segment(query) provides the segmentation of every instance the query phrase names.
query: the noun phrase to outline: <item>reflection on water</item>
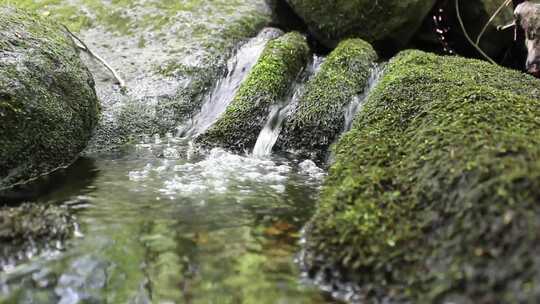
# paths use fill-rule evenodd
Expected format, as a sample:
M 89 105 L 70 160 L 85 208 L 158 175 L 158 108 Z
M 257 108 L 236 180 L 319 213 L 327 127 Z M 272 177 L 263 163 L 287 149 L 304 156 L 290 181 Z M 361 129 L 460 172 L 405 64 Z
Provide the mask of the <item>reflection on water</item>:
M 294 256 L 299 250 L 297 246 L 300 229 L 311 214 L 323 172 L 311 163 L 279 158 L 259 159 L 235 155 L 216 149 L 205 155 L 198 155 L 188 142 L 167 138 L 157 138 L 150 138 L 122 156 L 94 159 L 87 178 L 78 171 L 61 186 L 47 196 L 47 200 L 67 200 L 83 194 L 91 201 L 77 213 L 81 236 L 71 239 L 63 252 L 45 252 L 40 256 L 0 274 L 0 303 L 333 303 L 314 287 L 301 284 Z

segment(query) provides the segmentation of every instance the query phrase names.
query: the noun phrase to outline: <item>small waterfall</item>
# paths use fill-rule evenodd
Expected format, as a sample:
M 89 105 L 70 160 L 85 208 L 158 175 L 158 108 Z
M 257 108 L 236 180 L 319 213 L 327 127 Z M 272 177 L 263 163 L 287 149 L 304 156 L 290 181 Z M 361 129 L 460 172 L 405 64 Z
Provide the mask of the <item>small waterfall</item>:
M 266 123 L 259 135 L 257 141 L 253 150 L 253 155 L 257 157 L 262 157 L 270 155 L 275 144 L 278 138 L 282 128 L 283 123 L 289 112 L 293 107 L 293 102 L 284 105 L 280 104 L 271 106 L 271 110 Z
M 268 41 L 281 35 L 281 31 L 272 28 L 268 28 L 242 46 L 232 58 L 228 61 L 227 74 L 225 78 L 219 80 L 213 90 L 205 99 L 199 113 L 195 116 L 191 122 L 184 126 L 178 127 L 178 135 L 181 137 L 190 137 L 198 135 L 205 131 L 216 122 L 235 96 L 240 86 L 260 57 Z
M 345 115 L 344 132 L 349 131 L 352 127 L 353 122 L 356 115 L 361 109 L 372 89 L 375 87 L 384 71 L 384 65 L 375 64 L 370 70 L 370 76 L 368 80 L 367 84 L 362 94 L 354 97 L 350 104 L 345 108 L 344 117 Z
M 325 58 L 315 55 L 314 56 L 310 64 L 305 70 L 300 83 L 296 83 L 292 89 L 293 94 L 290 102 L 278 104 L 272 106 L 265 125 L 259 135 L 253 150 L 253 155 L 257 157 L 262 157 L 270 155 L 280 133 L 285 119 L 293 109 L 295 109 L 299 99 L 303 93 L 304 83 L 311 77 L 318 72 L 322 63 Z

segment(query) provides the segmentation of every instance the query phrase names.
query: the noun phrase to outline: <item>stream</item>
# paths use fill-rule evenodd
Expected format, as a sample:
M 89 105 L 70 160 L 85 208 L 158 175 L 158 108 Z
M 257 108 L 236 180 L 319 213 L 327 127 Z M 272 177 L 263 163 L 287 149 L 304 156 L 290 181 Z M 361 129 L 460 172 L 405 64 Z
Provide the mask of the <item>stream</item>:
M 0 303 L 302 303 L 334 303 L 316 287 L 303 281 L 295 260 L 301 228 L 310 217 L 324 173 L 311 163 L 278 157 L 260 158 L 236 155 L 217 149 L 200 155 L 188 141 L 170 135 L 164 138 L 148 136 L 139 144 L 125 151 L 97 158 L 83 158 L 70 168 L 53 176 L 64 181 L 51 192 L 41 197 L 40 201 L 52 201 L 60 204 L 70 200 L 84 200 L 76 214 L 79 227 L 73 239 L 67 242 L 62 250 L 47 250 L 20 264 L 3 262 L 0 274 Z

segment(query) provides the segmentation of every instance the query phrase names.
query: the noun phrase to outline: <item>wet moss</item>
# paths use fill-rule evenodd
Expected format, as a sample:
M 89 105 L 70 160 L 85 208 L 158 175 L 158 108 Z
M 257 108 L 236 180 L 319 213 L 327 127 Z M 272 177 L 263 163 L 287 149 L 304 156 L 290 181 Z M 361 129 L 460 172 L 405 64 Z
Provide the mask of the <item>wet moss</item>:
M 70 38 L 58 24 L 44 20 L 38 16 L 12 8 L 0 7 L 1 18 L 0 23 L 0 117 L 3 121 L 0 125 L 0 189 L 35 178 L 71 163 L 85 147 L 98 120 L 99 108 L 92 77 L 80 60 L 74 45 Z
M 309 53 L 309 49 L 305 37 L 296 32 L 291 32 L 268 43 L 260 58 L 240 88 L 237 94 L 221 118 L 207 131 L 196 140 L 206 146 L 221 146 L 240 151 L 249 150 L 255 145 L 257 138 L 265 123 L 271 105 L 281 102 L 290 90 L 292 84 L 306 64 Z
M 391 61 L 381 82 L 373 91 L 350 132 L 341 139 L 335 148 L 336 159 L 325 185 L 317 212 L 310 224 L 307 244 L 311 253 L 307 261 L 312 270 L 330 265 L 341 269 L 345 279 L 359 283 L 362 296 L 373 299 L 389 298 L 394 301 L 440 303 L 457 298 L 459 303 L 534 303 L 540 298 L 540 258 L 533 253 L 540 249 L 540 92 L 538 80 L 523 74 L 479 61 L 453 57 L 440 57 L 418 51 L 409 51 L 401 54 Z
M 360 95 L 365 88 L 370 74 L 370 69 L 377 58 L 377 54 L 367 42 L 359 39 L 344 40 L 328 57 L 322 65 L 320 70 L 306 86 L 304 95 L 300 98 L 297 108 L 290 119 L 286 122 L 278 143 L 278 148 L 285 150 L 292 150 L 298 153 L 303 157 L 307 157 L 321 161 L 325 159 L 329 147 L 337 138 L 344 128 L 346 106 L 351 103 L 356 96 Z

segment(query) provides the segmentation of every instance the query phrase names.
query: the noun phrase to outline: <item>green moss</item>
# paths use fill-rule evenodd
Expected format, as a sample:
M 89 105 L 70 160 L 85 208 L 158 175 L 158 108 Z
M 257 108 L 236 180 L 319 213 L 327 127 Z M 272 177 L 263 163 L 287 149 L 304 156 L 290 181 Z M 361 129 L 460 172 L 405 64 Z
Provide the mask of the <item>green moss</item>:
M 320 70 L 306 86 L 304 95 L 300 99 L 296 110 L 291 119 L 286 122 L 278 143 L 280 149 L 297 151 L 301 156 L 319 160 L 323 160 L 330 145 L 342 131 L 345 125 L 344 118 L 346 106 L 365 89 L 370 73 L 370 69 L 377 58 L 377 54 L 369 44 L 360 39 L 344 40 L 328 57 L 322 65 Z
M 198 141 L 208 146 L 222 146 L 236 150 L 249 150 L 253 147 L 269 113 L 270 106 L 279 102 L 287 95 L 293 82 L 306 64 L 309 52 L 309 48 L 305 37 L 298 33 L 292 32 L 269 42 L 258 61 L 239 90 L 237 94 L 223 115 L 209 130 L 199 137 Z
M 318 210 L 311 223 L 307 246 L 313 254 L 307 261 L 314 269 L 324 264 L 312 257 L 322 253 L 327 263 L 343 270 L 348 279 L 360 284 L 367 297 L 426 303 L 443 302 L 458 295 L 459 302 L 484 303 L 533 303 L 540 295 L 540 260 L 534 253 L 540 250 L 540 94 L 539 81 L 526 75 L 482 62 L 455 57 L 441 57 L 417 51 L 408 51 L 392 60 L 382 80 L 372 93 L 350 132 L 341 139 L 335 148 L 336 159 L 325 185 Z
M 58 24 L 43 19 L 38 16 L 15 9 L 0 6 L 0 83 L 0 143 L 0 189 L 8 187 L 15 183 L 23 182 L 69 164 L 86 145 L 97 122 L 99 109 L 93 80 L 88 70 L 82 63 L 71 39 Z
M 426 15 L 433 6 L 435 0 L 396 0 L 388 1 L 356 0 L 339 0 L 335 1 L 319 0 L 286 0 L 300 17 L 304 19 L 310 30 L 321 40 L 329 46 L 335 46 L 342 38 L 351 37 L 363 38 L 370 43 L 384 41 L 396 45 L 403 46 L 416 31 Z

